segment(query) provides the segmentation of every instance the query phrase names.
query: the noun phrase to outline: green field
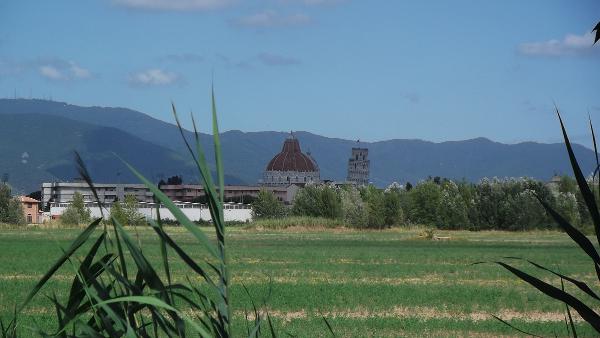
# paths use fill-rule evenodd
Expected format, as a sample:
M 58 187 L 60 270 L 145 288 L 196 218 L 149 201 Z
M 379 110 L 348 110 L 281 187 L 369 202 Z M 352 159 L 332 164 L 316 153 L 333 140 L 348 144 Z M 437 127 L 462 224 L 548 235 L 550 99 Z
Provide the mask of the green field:
M 519 336 L 516 332 L 490 317 L 491 312 L 522 328 L 546 335 L 565 336 L 564 306 L 546 297 L 498 266 L 490 264 L 471 266 L 474 261 L 497 260 L 506 255 L 526 257 L 551 267 L 559 267 L 562 273 L 590 281 L 594 278 L 589 259 L 576 248 L 564 233 L 552 232 L 507 233 L 503 232 L 437 232 L 451 237 L 449 241 L 432 241 L 421 239 L 418 230 L 355 231 L 347 230 L 314 230 L 258 231 L 229 228 L 227 239 L 233 281 L 232 294 L 237 333 L 244 331 L 244 307 L 251 306 L 242 286 L 246 285 L 255 300 L 260 301 L 265 296 L 272 280 L 272 294 L 268 306 L 281 337 L 288 333 L 300 337 L 329 336 L 321 316 L 327 317 L 338 337 L 427 336 Z M 80 230 L 27 228 L 23 229 L 0 229 L 0 316 L 7 319 L 16 301 L 21 302 L 31 288 Z M 20 318 L 22 325 L 52 329 L 53 308 L 45 296 L 55 291 L 60 298 L 69 289 L 73 272 L 72 267 L 64 266 Z M 147 229 L 141 229 L 138 234 L 145 254 L 159 263 L 160 255 L 154 233 Z M 173 238 L 197 258 L 204 254 L 182 228 L 169 228 Z M 186 272 L 182 261 L 170 256 L 177 280 L 182 281 Z M 580 336 L 595 336 L 590 328 L 579 321 Z M 545 280 L 557 282 L 556 278 L 542 273 Z M 538 272 L 521 263 L 514 263 L 531 271 Z

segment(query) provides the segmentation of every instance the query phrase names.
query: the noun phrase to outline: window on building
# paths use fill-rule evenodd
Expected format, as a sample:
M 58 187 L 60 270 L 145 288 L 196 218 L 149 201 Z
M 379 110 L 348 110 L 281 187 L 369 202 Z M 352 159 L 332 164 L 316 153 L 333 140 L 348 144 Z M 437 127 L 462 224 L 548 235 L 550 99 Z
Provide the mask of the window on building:
M 27 214 L 27 223 L 31 223 L 33 222 L 32 220 L 32 216 L 31 214 Z
M 32 203 L 27 203 L 27 208 L 32 208 Z

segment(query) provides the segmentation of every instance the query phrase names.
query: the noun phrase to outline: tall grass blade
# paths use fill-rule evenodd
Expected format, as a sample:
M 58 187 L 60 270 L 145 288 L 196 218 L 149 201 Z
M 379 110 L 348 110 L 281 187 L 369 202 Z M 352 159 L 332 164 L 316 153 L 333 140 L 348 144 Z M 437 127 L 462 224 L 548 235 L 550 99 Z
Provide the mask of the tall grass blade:
M 199 275 L 202 276 L 209 285 L 216 288 L 215 284 L 208 274 L 182 249 L 165 233 L 163 229 L 158 226 L 153 220 L 149 220 L 150 224 L 156 233 L 157 233 L 164 243 L 168 244 L 191 269 Z
M 213 245 L 208 238 L 181 210 L 161 191 L 153 184 L 149 181 L 127 162 L 121 159 L 123 162 L 132 172 L 156 197 L 173 215 L 178 221 L 200 241 L 209 252 L 209 253 L 215 257 L 219 257 Z
M 566 280 L 578 287 L 581 290 L 593 298 L 600 301 L 600 298 L 586 283 L 564 275 L 529 260 L 517 257 L 508 256 L 503 258 L 510 259 L 523 260 L 540 269 L 551 273 L 558 277 L 562 280 Z
M 331 325 L 325 316 L 322 316 L 322 318 L 326 325 L 330 334 L 333 336 L 331 337 L 336 337 L 336 336 L 333 329 Z
M 160 243 L 161 256 L 167 280 L 168 285 L 172 284 L 171 272 L 170 269 L 168 259 L 168 253 L 165 241 L 161 240 Z M 159 228 L 161 232 L 164 232 L 160 215 L 160 206 L 158 206 L 157 209 L 157 221 L 153 223 Z
M 559 119 L 563 136 L 573 171 L 575 177 L 581 193 L 589 211 L 592 219 L 598 244 L 600 244 L 600 214 L 594 196 L 589 187 L 578 163 L 575 156 L 560 114 L 558 108 L 555 109 Z
M 28 295 L 25 300 L 18 309 L 18 313 L 26 306 L 52 276 L 73 254 L 79 247 L 84 244 L 96 228 L 99 223 L 100 223 L 101 219 L 97 219 L 89 225 L 87 226 L 85 230 L 80 233 L 76 239 L 72 242 L 70 246 L 65 252 L 58 260 L 48 271 L 33 288 Z
M 88 170 L 84 162 L 79 153 L 76 150 L 74 153 L 75 157 L 76 167 L 78 172 L 80 176 L 87 184 L 91 190 L 93 195 L 95 199 L 98 204 L 102 218 L 104 217 L 103 212 L 103 208 L 98 194 L 96 190 Z
M 79 277 L 82 275 L 83 269 L 89 270 L 92 276 L 96 276 L 102 272 L 104 267 L 98 265 L 96 269 L 92 265 L 93 260 L 96 254 L 98 249 L 105 239 L 106 233 L 103 232 L 98 238 L 80 265 L 78 274 L 74 277 L 68 298 L 68 302 L 66 308 L 66 312 L 70 313 L 75 310 L 76 306 L 81 303 L 82 297 L 84 293 L 83 286 L 84 284 Z M 110 254 L 107 256 L 112 257 Z
M 596 160 L 596 166 L 593 173 L 593 177 L 592 182 L 596 180 L 598 180 L 597 188 L 598 198 L 600 198 L 600 176 L 598 176 L 600 173 L 600 162 L 598 153 L 597 146 L 594 129 L 590 115 L 588 111 L 588 118 L 591 132 L 594 149 L 595 158 Z
M 521 279 L 534 287 L 548 296 L 561 301 L 575 309 L 585 321 L 589 323 L 596 331 L 600 332 L 600 316 L 584 303 L 575 297 L 541 280 L 522 271 L 502 262 L 493 262 L 503 267 Z
M 209 169 L 200 139 L 194 117 L 191 114 L 192 123 L 194 131 L 196 145 L 196 149 L 198 156 L 198 165 L 205 189 L 210 213 L 219 240 L 223 237 L 223 230 L 221 229 L 217 220 L 222 218 L 222 205 L 217 197 L 218 196 L 212 180 L 212 175 Z
M 218 126 L 216 104 L 214 90 L 214 86 L 211 87 L 212 117 L 213 134 L 215 157 L 216 167 L 218 182 L 220 202 L 223 203 L 224 199 L 224 173 L 220 140 L 219 135 L 219 130 Z
M 573 226 L 558 213 L 553 209 L 546 203 L 536 196 L 544 208 L 557 223 L 580 248 L 593 260 L 596 273 L 599 280 L 600 280 L 600 256 L 592 243 L 586 236 Z
M 97 304 L 100 305 L 106 305 L 115 303 L 130 302 L 134 302 L 142 304 L 150 305 L 154 307 L 162 309 L 176 313 L 188 324 L 202 337 L 213 337 L 194 321 L 189 318 L 189 317 L 172 306 L 168 304 L 161 300 L 154 297 L 144 296 L 127 296 L 125 297 L 121 297 L 105 300 Z
M 574 338 L 577 338 L 577 335 L 573 320 L 569 307 L 567 304 L 565 304 L 566 312 L 568 316 L 568 322 L 570 325 L 570 329 L 569 331 L 569 326 L 567 326 L 567 331 L 572 333 Z M 562 277 L 561 280 L 561 289 L 564 293 L 565 290 L 564 287 L 564 283 Z
M 523 330 L 516 327 L 504 320 L 495 315 L 491 314 L 492 317 L 506 325 L 511 328 L 515 330 L 528 336 L 539 338 L 543 338 L 544 337 L 528 332 Z

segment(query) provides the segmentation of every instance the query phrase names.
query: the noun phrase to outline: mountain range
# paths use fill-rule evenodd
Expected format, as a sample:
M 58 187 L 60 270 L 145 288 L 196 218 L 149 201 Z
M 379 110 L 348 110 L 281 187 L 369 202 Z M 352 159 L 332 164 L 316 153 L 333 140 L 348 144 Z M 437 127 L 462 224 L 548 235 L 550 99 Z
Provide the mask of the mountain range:
M 78 151 L 86 163 L 95 182 L 138 182 L 124 165 L 122 160 L 130 163 L 153 181 L 173 175 L 182 175 L 186 183 L 198 182 L 197 175 L 178 128 L 173 124 L 156 119 L 144 113 L 125 108 L 85 107 L 59 102 L 35 99 L 0 99 L 0 174 L 8 173 L 8 180 L 18 194 L 39 190 L 43 181 L 67 181 L 77 178 L 73 157 L 74 151 Z M 397 139 L 375 142 L 360 142 L 361 147 L 368 147 L 371 164 L 371 180 L 375 185 L 383 187 L 395 181 L 403 183 L 409 181 L 414 183 L 429 176 L 438 176 L 476 181 L 484 177 L 530 177 L 546 180 L 555 174 L 571 174 L 570 166 L 564 145 L 559 143 L 549 144 L 530 142 L 511 144 L 498 143 L 485 138 L 478 138 L 462 141 L 432 142 L 420 140 Z M 260 132 L 245 132 L 234 130 L 220 134 L 227 184 L 256 184 L 268 162 L 278 152 L 289 133 L 268 131 Z M 348 158 L 352 147 L 356 146 L 356 141 L 325 137 L 307 132 L 294 132 L 304 152 L 310 151 L 320 167 L 322 179 L 341 181 L 345 179 Z M 591 172 L 594 167 L 594 151 L 579 145 L 573 145 L 584 172 Z M 215 162 L 212 153 L 212 135 L 200 134 L 200 139 L 207 152 L 209 162 Z M 184 136 L 193 141 L 193 133 L 185 129 Z

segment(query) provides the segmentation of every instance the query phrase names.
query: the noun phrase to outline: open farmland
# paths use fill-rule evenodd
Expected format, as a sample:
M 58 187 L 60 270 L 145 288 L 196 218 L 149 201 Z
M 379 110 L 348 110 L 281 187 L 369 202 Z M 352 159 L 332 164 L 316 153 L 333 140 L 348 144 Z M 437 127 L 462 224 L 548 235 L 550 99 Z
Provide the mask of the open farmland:
M 515 331 L 493 319 L 489 314 L 495 314 L 524 329 L 547 335 L 565 335 L 564 305 L 546 297 L 496 265 L 489 264 L 472 266 L 472 262 L 495 260 L 508 255 L 528 258 L 550 267 L 559 267 L 562 273 L 590 281 L 594 278 L 589 260 L 564 234 L 556 232 L 509 233 L 505 232 L 438 232 L 442 236 L 451 236 L 450 241 L 432 241 L 421 239 L 417 230 L 356 231 L 346 230 L 313 230 L 259 231 L 230 228 L 227 237 L 232 279 L 232 295 L 237 333 L 244 331 L 244 307 L 250 308 L 250 301 L 243 288 L 242 282 L 258 304 L 267 295 L 271 279 L 272 293 L 267 306 L 282 337 L 287 333 L 301 337 L 329 334 L 321 316 L 327 317 L 337 336 L 479 336 L 518 335 Z M 7 319 L 16 301 L 22 301 L 31 288 L 80 230 L 79 229 L 0 229 L 0 316 Z M 26 309 L 20 319 L 27 326 L 53 327 L 53 308 L 45 296 L 55 291 L 60 298 L 69 288 L 74 271 L 66 264 Z M 182 247 L 197 259 L 205 255 L 183 228 L 170 228 L 169 232 Z M 154 233 L 148 229 L 137 229 L 145 253 L 160 266 L 160 255 Z M 176 281 L 185 282 L 186 268 L 178 258 L 170 255 Z M 592 336 L 592 331 L 580 321 L 579 335 Z M 517 266 L 539 273 L 518 261 Z M 556 279 L 546 274 L 544 279 L 558 283 Z M 135 239 L 136 233 L 131 227 L 130 232 Z

